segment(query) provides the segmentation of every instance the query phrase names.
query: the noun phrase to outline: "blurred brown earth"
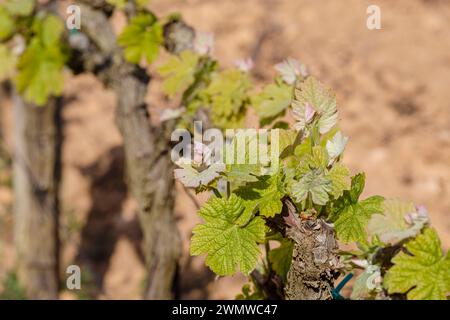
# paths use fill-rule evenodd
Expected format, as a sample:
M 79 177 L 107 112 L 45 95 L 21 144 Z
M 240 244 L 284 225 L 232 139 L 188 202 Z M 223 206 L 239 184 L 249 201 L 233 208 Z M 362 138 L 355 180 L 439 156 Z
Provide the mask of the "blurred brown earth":
M 337 92 L 342 130 L 350 139 L 344 160 L 354 172 L 365 171 L 367 175 L 366 195 L 379 194 L 392 198 L 408 199 L 427 206 L 434 226 L 441 237 L 445 249 L 450 248 L 450 0 L 444 0 L 245 0 L 153 0 L 150 5 L 160 17 L 175 11 L 181 13 L 187 22 L 199 30 L 214 33 L 216 41 L 215 55 L 224 67 L 230 67 L 236 59 L 252 56 L 256 59 L 253 74 L 258 85 L 269 81 L 276 74 L 272 66 L 286 57 L 294 57 L 307 65 L 310 72 Z M 101 291 L 94 290 L 95 297 L 105 299 L 139 299 L 143 284 L 144 272 L 139 244 L 141 236 L 135 214 L 135 204 L 127 194 L 120 137 L 114 123 L 115 96 L 91 76 L 68 77 L 65 93 L 69 100 L 64 111 L 65 130 L 64 134 L 62 202 L 63 267 L 81 260 L 84 270 L 89 270 L 92 284 L 102 287 Z M 195 206 L 179 185 L 176 211 L 184 245 L 181 279 L 181 298 L 233 298 L 245 280 L 244 276 L 216 280 L 204 266 L 202 258 L 189 258 L 188 248 L 191 229 L 199 220 L 195 213 Z M 14 266 L 14 250 L 12 244 L 12 220 L 10 207 L 13 196 L 9 186 L 0 186 L 0 278 Z M 161 95 L 161 80 L 155 75 L 148 98 L 151 115 L 157 119 L 161 110 L 170 104 Z M 11 103 L 5 100 L 1 105 L 1 123 L 9 148 L 13 145 Z M 381 7 L 382 30 L 369 31 L 366 27 L 366 9 L 372 3 Z M 123 17 L 118 15 L 113 18 L 118 31 L 123 24 Z M 62 298 L 74 298 L 73 294 L 64 291 Z M 200 195 L 200 201 L 204 201 L 207 195 Z M 249 124 L 255 123 L 250 115 Z

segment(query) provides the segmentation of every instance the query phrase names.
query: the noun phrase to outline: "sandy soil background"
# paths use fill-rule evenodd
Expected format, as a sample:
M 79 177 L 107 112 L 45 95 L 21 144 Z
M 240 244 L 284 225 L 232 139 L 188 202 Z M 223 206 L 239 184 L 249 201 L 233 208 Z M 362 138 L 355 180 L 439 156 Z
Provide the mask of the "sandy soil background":
M 273 65 L 290 56 L 298 59 L 307 65 L 310 72 L 335 90 L 338 98 L 341 126 L 350 139 L 344 160 L 354 172 L 365 171 L 367 175 L 366 195 L 376 194 L 410 200 L 426 205 L 445 248 L 450 248 L 450 1 L 446 0 L 244 0 L 153 0 L 151 5 L 160 17 L 177 10 L 197 30 L 214 32 L 216 41 L 215 55 L 224 67 L 232 66 L 235 59 L 253 56 L 256 64 L 253 74 L 257 83 L 269 82 L 275 73 Z M 86 281 L 90 296 L 105 299 L 138 299 L 143 286 L 144 272 L 139 244 L 141 236 L 135 214 L 135 205 L 128 195 L 124 180 L 123 155 L 120 136 L 114 124 L 115 97 L 92 77 L 68 77 L 65 94 L 71 98 L 64 111 L 65 128 L 64 139 L 62 200 L 63 248 L 63 266 L 80 260 L 87 275 Z M 188 241 L 192 227 L 198 222 L 194 205 L 179 186 L 176 211 L 185 246 L 181 263 L 181 298 L 233 298 L 245 279 L 241 276 L 218 280 L 204 267 L 202 258 L 188 258 Z M 0 277 L 14 267 L 14 250 L 12 246 L 12 221 L 11 204 L 13 195 L 7 183 L 2 183 L 0 189 Z M 160 92 L 160 79 L 154 77 L 148 99 L 151 114 L 156 117 L 167 104 Z M 11 129 L 13 124 L 10 101 L 2 101 L 0 119 L 7 146 L 12 149 Z M 372 3 L 381 7 L 382 30 L 369 31 L 366 27 L 366 9 Z M 0 171 L 0 181 L 8 180 L 8 169 Z M 115 16 L 117 30 L 123 25 L 123 17 Z M 62 292 L 62 298 L 76 298 L 72 293 Z

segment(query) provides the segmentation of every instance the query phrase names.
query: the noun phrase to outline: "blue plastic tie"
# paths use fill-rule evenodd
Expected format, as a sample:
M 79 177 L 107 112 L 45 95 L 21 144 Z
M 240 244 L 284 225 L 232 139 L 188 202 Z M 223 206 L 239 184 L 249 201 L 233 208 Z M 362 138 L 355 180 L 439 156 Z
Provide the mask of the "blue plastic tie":
M 338 300 L 345 300 L 345 299 L 340 293 L 340 292 L 343 288 L 353 276 L 353 273 L 349 273 L 336 287 L 331 293 L 333 299 Z

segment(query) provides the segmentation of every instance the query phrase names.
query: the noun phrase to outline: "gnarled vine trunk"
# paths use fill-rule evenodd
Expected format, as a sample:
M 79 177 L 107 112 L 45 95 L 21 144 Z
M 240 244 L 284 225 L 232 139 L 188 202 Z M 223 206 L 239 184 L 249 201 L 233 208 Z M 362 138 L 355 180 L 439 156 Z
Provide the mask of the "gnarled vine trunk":
M 47 105 L 40 107 L 24 102 L 20 96 L 14 95 L 15 121 L 14 183 L 15 203 L 14 201 L 15 243 L 17 255 L 18 276 L 28 298 L 33 299 L 56 299 L 58 295 L 58 189 L 60 177 L 60 145 L 61 141 L 59 99 L 51 99 Z
M 334 287 L 334 281 L 339 274 L 337 270 L 339 259 L 337 252 L 338 247 L 333 228 L 321 219 L 312 219 L 302 220 L 297 218 L 297 214 L 293 214 L 295 208 L 291 203 L 287 203 L 290 212 L 287 221 L 289 226 L 286 230 L 286 235 L 293 240 L 294 246 L 291 267 L 288 273 L 284 291 L 286 300 L 327 300 L 332 298 L 331 294 Z

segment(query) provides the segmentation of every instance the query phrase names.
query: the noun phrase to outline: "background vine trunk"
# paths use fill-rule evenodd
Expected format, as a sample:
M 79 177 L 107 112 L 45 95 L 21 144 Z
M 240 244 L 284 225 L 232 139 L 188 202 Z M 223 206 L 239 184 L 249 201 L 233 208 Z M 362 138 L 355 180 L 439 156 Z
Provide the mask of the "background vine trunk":
M 14 175 L 14 191 L 15 195 L 14 212 L 15 228 L 14 232 L 17 257 L 18 276 L 28 298 L 33 299 L 56 299 L 58 295 L 58 240 L 58 190 L 60 178 L 60 148 L 61 142 L 60 99 L 51 99 L 47 105 L 40 107 L 25 102 L 16 94 L 14 98 L 15 120 L 15 150 L 13 159 Z
M 139 206 L 138 214 L 144 237 L 144 250 L 146 259 L 147 279 L 145 298 L 150 299 L 168 299 L 173 298 L 174 281 L 181 252 L 181 242 L 175 221 L 174 212 L 175 185 L 173 175 L 173 165 L 170 158 L 170 135 L 173 129 L 173 124 L 156 127 L 151 126 L 146 104 L 144 101 L 147 90 L 147 83 L 142 78 L 136 77 L 137 67 L 124 63 L 119 68 L 120 79 L 113 86 L 118 98 L 118 103 L 116 111 L 116 120 L 124 140 L 125 155 L 128 178 L 128 185 Z
M 170 135 L 174 128 L 174 122 L 168 122 L 159 126 L 152 126 L 145 100 L 150 79 L 145 70 L 124 60 L 123 53 L 116 43 L 116 37 L 111 27 L 106 13 L 101 10 L 101 6 L 96 6 L 88 1 L 84 1 L 87 5 L 82 5 L 81 9 L 83 13 L 82 30 L 88 37 L 93 45 L 87 50 L 93 50 L 103 58 L 93 62 L 88 60 L 91 55 L 85 53 L 84 69 L 94 71 L 103 83 L 113 89 L 117 97 L 116 122 L 123 138 L 125 153 L 125 158 L 129 188 L 138 205 L 138 215 L 144 238 L 144 248 L 147 278 L 144 298 L 149 299 L 170 299 L 174 297 L 174 288 L 178 265 L 178 261 L 181 254 L 181 241 L 174 216 L 175 186 L 173 174 L 173 166 L 170 156 Z

